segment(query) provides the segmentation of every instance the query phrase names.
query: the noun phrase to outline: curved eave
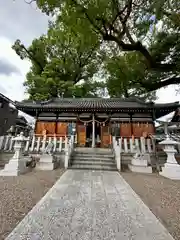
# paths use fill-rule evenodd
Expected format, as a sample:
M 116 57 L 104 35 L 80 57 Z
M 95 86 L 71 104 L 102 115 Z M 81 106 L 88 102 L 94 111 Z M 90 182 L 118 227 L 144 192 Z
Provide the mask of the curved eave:
M 157 109 L 157 106 L 154 110 L 155 118 L 157 119 L 162 117 L 176 110 L 180 105 L 178 104 L 179 105 L 164 107 L 165 108 L 161 107 L 163 108 L 159 107 Z
M 154 120 L 166 115 L 174 111 L 180 106 L 179 103 L 173 103 L 175 104 L 170 103 L 172 104 L 157 104 L 151 107 L 148 106 L 144 107 L 135 108 L 127 107 L 121 107 L 117 108 L 113 107 L 109 108 L 110 107 L 103 107 L 99 108 L 95 107 L 89 108 L 82 107 L 82 108 L 67 107 L 66 108 L 61 106 L 44 106 L 36 104 L 37 105 L 31 106 L 23 105 L 19 104 L 16 105 L 17 109 L 31 116 L 36 117 L 38 113 L 43 112 L 49 113 L 56 112 L 54 113 L 70 112 L 74 113 L 83 112 L 100 112 L 119 113 L 153 113 L 153 115 L 155 119 Z
M 23 107 L 17 106 L 18 110 L 25 112 L 25 113 L 30 115 L 34 117 L 40 112 L 57 112 L 55 113 L 62 112 L 76 112 L 74 113 L 83 112 L 107 112 L 114 113 L 112 112 L 121 113 L 125 113 L 127 112 L 132 113 L 136 113 L 149 112 L 149 113 L 153 112 L 153 108 L 97 108 L 76 108 L 78 109 L 72 108 L 63 108 L 55 107 L 51 108 L 45 107 L 35 107 L 37 108 L 29 107 Z

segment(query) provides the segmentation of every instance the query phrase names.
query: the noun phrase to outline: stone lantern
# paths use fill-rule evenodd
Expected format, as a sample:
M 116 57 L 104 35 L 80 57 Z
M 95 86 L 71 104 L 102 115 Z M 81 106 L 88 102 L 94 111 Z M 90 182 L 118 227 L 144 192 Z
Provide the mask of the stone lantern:
M 180 180 L 180 166 L 177 162 L 175 158 L 175 153 L 177 152 L 175 148 L 176 145 L 178 145 L 178 142 L 175 141 L 170 139 L 168 135 L 166 135 L 166 139 L 159 143 L 163 148 L 164 151 L 167 155 L 167 159 L 165 164 L 163 168 L 162 166 L 162 172 L 158 173 L 161 175 L 165 177 L 169 178 L 173 180 Z
M 24 148 L 25 145 L 28 140 L 28 138 L 24 137 L 24 135 L 22 131 L 17 137 L 13 138 L 13 139 L 15 142 L 14 148 L 15 152 L 13 156 L 10 160 L 8 164 L 5 165 L 4 169 L 0 171 L 0 176 L 17 176 L 21 174 L 25 173 L 28 171 L 28 167 L 26 167 L 26 162 L 28 161 L 29 157 L 27 157 L 23 156 L 23 152 Z

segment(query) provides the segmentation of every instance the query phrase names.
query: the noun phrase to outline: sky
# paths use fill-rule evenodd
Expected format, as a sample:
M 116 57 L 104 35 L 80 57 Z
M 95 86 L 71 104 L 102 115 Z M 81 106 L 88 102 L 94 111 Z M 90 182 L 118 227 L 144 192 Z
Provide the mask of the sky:
M 11 47 L 16 39 L 20 39 L 23 44 L 28 47 L 31 43 L 34 38 L 37 38 L 44 33 L 46 33 L 48 24 L 48 17 L 35 7 L 35 5 L 30 5 L 24 2 L 26 0 L 0 0 L 0 92 L 13 100 L 21 101 L 28 96 L 25 93 L 25 88 L 23 87 L 23 83 L 26 77 L 26 73 L 27 73 L 30 67 L 30 63 L 26 60 L 21 60 Z M 161 103 L 169 102 L 180 101 L 180 95 L 176 95 L 175 89 L 174 85 L 165 89 L 158 90 L 158 98 L 157 102 Z

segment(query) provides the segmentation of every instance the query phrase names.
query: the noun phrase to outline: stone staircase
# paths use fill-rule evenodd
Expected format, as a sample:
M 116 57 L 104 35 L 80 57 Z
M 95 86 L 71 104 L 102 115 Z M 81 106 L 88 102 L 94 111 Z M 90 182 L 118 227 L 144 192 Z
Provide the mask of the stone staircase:
M 115 162 L 114 156 L 112 150 L 110 149 L 94 148 L 96 149 L 88 148 L 76 148 L 71 159 L 71 163 L 69 167 L 69 169 L 81 169 L 94 170 L 113 171 L 117 171 L 117 168 Z

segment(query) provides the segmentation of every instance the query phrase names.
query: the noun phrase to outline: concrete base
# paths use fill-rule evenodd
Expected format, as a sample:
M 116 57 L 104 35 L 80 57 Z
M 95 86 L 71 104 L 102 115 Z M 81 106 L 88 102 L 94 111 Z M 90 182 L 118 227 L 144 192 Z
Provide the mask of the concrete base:
M 133 158 L 131 162 L 132 165 L 137 166 L 143 167 L 147 167 L 148 164 L 146 159 L 140 158 Z
M 56 169 L 59 165 L 59 163 L 58 162 L 53 160 L 53 156 L 48 154 L 44 154 L 40 157 L 40 161 L 37 163 L 36 168 L 38 170 L 52 170 Z
M 152 173 L 152 167 L 150 166 L 140 166 L 129 164 L 128 165 L 129 169 L 133 172 L 146 173 Z
M 128 164 L 129 169 L 133 172 L 146 173 L 152 173 L 152 167 L 147 165 L 150 160 L 149 161 L 150 157 L 150 155 L 149 154 L 145 154 L 141 155 L 136 154 L 134 158 L 132 159 L 131 164 Z
M 0 176 L 18 176 L 22 174 L 24 174 L 28 172 L 29 172 L 29 168 L 27 167 L 26 166 L 26 162 L 27 162 L 29 158 L 28 157 L 24 157 L 24 158 L 18 160 L 18 159 L 13 158 L 5 165 L 4 169 L 0 171 Z
M 162 167 L 162 172 L 159 172 L 160 175 L 173 180 L 180 180 L 180 166 L 179 164 L 175 164 L 165 163 L 164 167 Z

